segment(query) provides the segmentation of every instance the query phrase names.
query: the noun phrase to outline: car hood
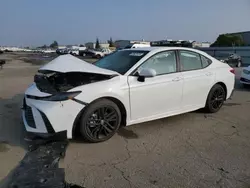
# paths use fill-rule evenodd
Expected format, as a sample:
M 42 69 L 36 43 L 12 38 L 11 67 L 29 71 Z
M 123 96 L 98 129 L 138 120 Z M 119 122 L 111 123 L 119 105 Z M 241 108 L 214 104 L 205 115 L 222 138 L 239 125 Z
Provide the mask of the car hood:
M 56 58 L 50 62 L 40 68 L 39 70 L 47 70 L 59 72 L 63 73 L 70 72 L 79 72 L 92 73 L 108 75 L 120 75 L 117 72 L 106 69 L 101 68 L 82 60 L 69 54 L 65 55 L 62 55 Z

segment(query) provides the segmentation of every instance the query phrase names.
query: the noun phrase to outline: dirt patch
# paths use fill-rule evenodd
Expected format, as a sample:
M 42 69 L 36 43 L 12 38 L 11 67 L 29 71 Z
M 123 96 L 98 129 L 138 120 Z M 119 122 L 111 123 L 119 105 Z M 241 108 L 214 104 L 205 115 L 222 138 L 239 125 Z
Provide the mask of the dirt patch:
M 0 143 L 0 152 L 7 152 L 9 149 L 7 145 L 3 143 Z
M 119 133 L 117 134 L 128 139 L 137 139 L 138 137 L 138 135 L 131 130 L 125 129 L 126 128 L 122 128 L 118 130 L 120 131 L 116 132 Z
M 58 141 L 44 140 L 36 139 L 38 140 L 32 140 L 29 146 L 29 150 L 25 156 L 16 168 L 12 170 L 10 174 L 0 183 L 5 187 L 28 187 L 32 186 L 39 187 L 46 187 L 50 188 L 54 187 L 63 188 L 84 188 L 74 184 L 70 184 L 65 181 L 65 173 L 63 168 L 59 168 L 59 163 L 60 159 L 65 157 L 65 153 L 68 143 L 67 141 L 62 140 Z

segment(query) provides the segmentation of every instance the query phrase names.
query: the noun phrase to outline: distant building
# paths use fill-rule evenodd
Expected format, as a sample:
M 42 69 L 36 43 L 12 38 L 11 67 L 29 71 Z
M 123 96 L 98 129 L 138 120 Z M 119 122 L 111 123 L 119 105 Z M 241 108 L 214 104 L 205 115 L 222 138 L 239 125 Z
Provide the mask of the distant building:
M 153 41 L 149 44 L 152 46 L 173 47 L 188 47 L 192 48 L 193 46 L 194 41 L 177 40 L 176 40 L 168 39 L 167 40 Z
M 192 44 L 194 48 L 198 48 L 202 47 L 202 48 L 206 47 L 210 47 L 211 43 L 209 42 L 195 42 L 197 41 L 193 42 L 193 44 Z
M 116 48 L 124 48 L 129 45 L 134 44 L 149 44 L 151 43 L 143 40 L 142 41 L 136 40 L 118 40 L 114 42 Z
M 64 45 L 60 45 L 56 48 L 61 49 L 66 49 L 68 47 Z
M 232 33 L 228 33 L 226 34 L 233 35 L 240 35 L 242 38 L 244 43 L 249 46 L 250 44 L 250 31 L 246 31 L 244 32 L 240 32 Z
M 90 49 L 95 49 L 95 44 L 97 43 L 93 42 L 89 42 L 85 44 L 86 47 Z M 109 48 L 109 43 L 99 43 L 100 47 L 103 48 Z
M 188 47 L 193 48 L 206 47 L 210 47 L 211 43 L 207 42 L 198 42 L 191 40 L 179 40 L 165 39 L 167 40 L 154 41 L 150 42 L 151 46 L 164 46 L 169 47 L 167 46 L 172 47 Z

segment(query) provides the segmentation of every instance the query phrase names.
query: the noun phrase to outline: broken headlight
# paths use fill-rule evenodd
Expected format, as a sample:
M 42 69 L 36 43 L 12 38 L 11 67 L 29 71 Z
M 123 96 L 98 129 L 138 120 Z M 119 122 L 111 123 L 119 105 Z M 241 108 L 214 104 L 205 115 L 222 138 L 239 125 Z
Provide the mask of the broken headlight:
M 76 91 L 74 92 L 61 92 L 57 94 L 47 97 L 38 98 L 40 99 L 38 100 L 51 101 L 63 101 L 67 100 L 72 99 L 81 93 L 81 91 Z

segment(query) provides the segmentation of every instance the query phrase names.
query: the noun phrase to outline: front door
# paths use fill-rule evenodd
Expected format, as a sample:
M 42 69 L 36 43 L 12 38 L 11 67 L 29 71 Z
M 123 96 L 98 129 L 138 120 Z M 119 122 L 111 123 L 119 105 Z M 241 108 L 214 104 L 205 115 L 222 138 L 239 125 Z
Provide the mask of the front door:
M 138 69 L 143 68 L 153 68 L 156 72 L 156 77 L 147 78 L 143 81 L 138 81 L 138 76 L 128 76 L 128 82 L 130 90 L 130 96 L 131 118 L 132 121 L 137 121 L 157 118 L 179 110 L 181 106 L 182 96 L 182 92 L 183 82 L 182 73 L 177 72 L 176 51 L 166 51 L 155 54 L 145 61 Z

